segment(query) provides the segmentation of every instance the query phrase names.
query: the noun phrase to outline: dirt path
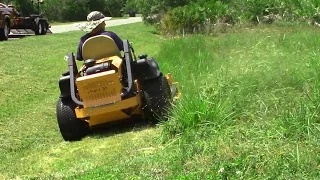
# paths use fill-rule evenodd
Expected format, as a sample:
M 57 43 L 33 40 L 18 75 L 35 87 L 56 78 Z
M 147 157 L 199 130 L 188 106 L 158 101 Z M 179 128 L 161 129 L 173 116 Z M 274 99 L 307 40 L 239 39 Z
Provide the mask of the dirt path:
M 140 17 L 129 17 L 131 18 L 123 19 L 119 19 L 106 21 L 107 27 L 115 26 L 140 22 L 142 21 L 142 18 Z M 50 28 L 53 33 L 61 33 L 66 32 L 79 30 L 80 29 L 75 26 L 79 23 L 71 23 L 73 24 L 59 25 L 55 25 Z

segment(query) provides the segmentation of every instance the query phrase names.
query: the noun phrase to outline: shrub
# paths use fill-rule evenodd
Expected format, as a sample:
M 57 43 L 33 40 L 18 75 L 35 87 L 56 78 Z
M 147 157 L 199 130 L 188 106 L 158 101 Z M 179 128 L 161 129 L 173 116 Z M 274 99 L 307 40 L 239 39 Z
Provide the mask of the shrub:
M 226 17 L 228 13 L 228 6 L 218 1 L 214 2 L 192 3 L 182 7 L 178 7 L 171 10 L 165 15 L 160 24 L 161 30 L 167 33 L 173 33 L 180 32 L 186 33 L 199 32 L 203 31 L 206 25 L 210 25 L 215 23 L 224 17 Z
M 94 10 L 100 11 L 106 15 L 107 16 L 117 17 L 121 16 L 121 10 L 123 6 L 123 4 L 122 0 L 107 0 L 109 1 L 103 0 L 76 0 L 78 1 L 70 0 L 47 0 L 43 5 L 42 11 L 44 11 L 45 15 L 49 20 L 60 21 L 82 21 L 86 19 L 87 14 L 91 11 L 96 11 Z
M 220 0 L 208 2 L 204 0 L 192 1 L 186 5 L 173 8 L 167 8 L 169 9 L 161 20 L 159 28 L 165 33 L 188 33 L 209 31 L 210 32 L 212 28 L 217 27 L 216 24 L 227 23 L 231 24 L 236 23 L 240 23 L 240 24 L 248 22 L 255 23 L 272 23 L 275 21 L 302 21 L 311 20 L 316 21 L 318 16 L 314 16 L 319 14 L 318 8 L 320 4 L 320 2 L 315 0 L 283 0 L 285 1 L 277 0 L 249 0 L 245 1 L 241 0 Z
M 143 0 L 135 0 L 136 6 L 138 7 L 138 11 L 142 14 L 143 18 L 146 23 L 156 24 L 160 21 L 164 14 L 174 8 L 183 6 L 193 2 L 197 2 L 197 0 L 147 0 L 149 1 Z

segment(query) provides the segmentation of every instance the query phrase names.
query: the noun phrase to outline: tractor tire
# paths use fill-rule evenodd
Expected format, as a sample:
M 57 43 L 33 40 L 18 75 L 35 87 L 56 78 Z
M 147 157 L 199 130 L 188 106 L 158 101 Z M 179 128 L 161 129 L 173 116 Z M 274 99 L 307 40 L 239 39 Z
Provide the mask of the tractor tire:
M 143 104 L 142 108 L 147 119 L 152 122 L 155 123 L 159 122 L 159 120 L 168 120 L 169 110 L 172 100 L 170 87 L 167 80 L 163 75 L 162 77 L 162 75 L 157 78 L 145 81 L 143 84 L 142 92 L 143 90 L 143 96 L 142 100 Z
M 42 27 L 43 31 L 42 29 L 41 35 L 46 35 L 47 33 L 48 27 L 46 21 L 41 21 L 42 25 L 43 29 Z
M 62 136 L 65 141 L 78 141 L 85 137 L 88 134 L 89 130 L 88 123 L 82 120 L 77 118 L 74 109 L 76 108 L 76 104 L 70 99 L 62 99 L 60 98 L 57 102 L 56 111 L 57 119 L 60 132 Z
M 0 31 L 0 41 L 4 40 L 8 40 L 10 32 L 10 26 L 8 22 L 6 21 L 5 20 L 4 28 L 1 28 Z
M 36 19 L 35 22 L 36 20 L 35 25 L 35 34 L 38 35 L 42 35 L 46 34 L 45 22 L 42 20 Z

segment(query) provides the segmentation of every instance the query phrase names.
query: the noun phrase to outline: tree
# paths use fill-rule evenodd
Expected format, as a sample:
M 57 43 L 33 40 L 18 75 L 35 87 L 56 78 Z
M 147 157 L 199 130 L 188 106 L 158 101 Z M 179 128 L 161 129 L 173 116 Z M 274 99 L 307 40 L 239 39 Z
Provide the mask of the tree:
M 89 12 L 90 11 L 88 7 L 87 0 L 76 0 L 78 1 L 72 0 L 64 0 L 62 8 L 63 8 L 62 15 L 64 21 L 80 21 L 86 19 L 86 17 Z
M 18 10 L 22 15 L 29 15 L 35 13 L 36 13 L 36 11 L 33 5 L 34 2 L 30 0 L 13 0 L 8 3 L 10 3 L 14 4 Z
M 74 21 L 85 20 L 87 15 L 91 11 L 100 11 L 106 15 L 106 16 L 110 16 L 115 17 L 121 16 L 121 11 L 124 5 L 124 0 L 44 0 L 44 2 L 41 6 L 40 11 L 45 14 L 43 15 L 51 21 Z M 20 13 L 25 16 L 29 16 L 30 14 L 37 13 L 37 4 L 38 0 L 6 0 L 6 3 L 15 5 Z
M 139 10 L 137 6 L 136 0 L 126 0 L 125 2 L 125 6 L 124 10 L 126 14 L 127 13 L 131 11 L 135 11 L 137 14 L 139 11 Z

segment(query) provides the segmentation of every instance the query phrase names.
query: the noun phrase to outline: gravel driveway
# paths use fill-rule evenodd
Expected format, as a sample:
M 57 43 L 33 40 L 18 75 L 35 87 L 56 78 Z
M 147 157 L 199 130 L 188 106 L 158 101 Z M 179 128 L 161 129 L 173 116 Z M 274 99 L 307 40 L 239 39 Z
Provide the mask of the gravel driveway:
M 108 27 L 115 26 L 140 22 L 142 21 L 142 18 L 140 17 L 129 17 L 131 18 L 123 19 L 110 20 L 106 21 L 107 28 Z M 61 33 L 66 32 L 79 30 L 80 29 L 75 26 L 80 23 L 72 23 L 74 24 L 60 25 L 55 25 L 50 28 L 50 29 L 52 32 L 53 33 Z

